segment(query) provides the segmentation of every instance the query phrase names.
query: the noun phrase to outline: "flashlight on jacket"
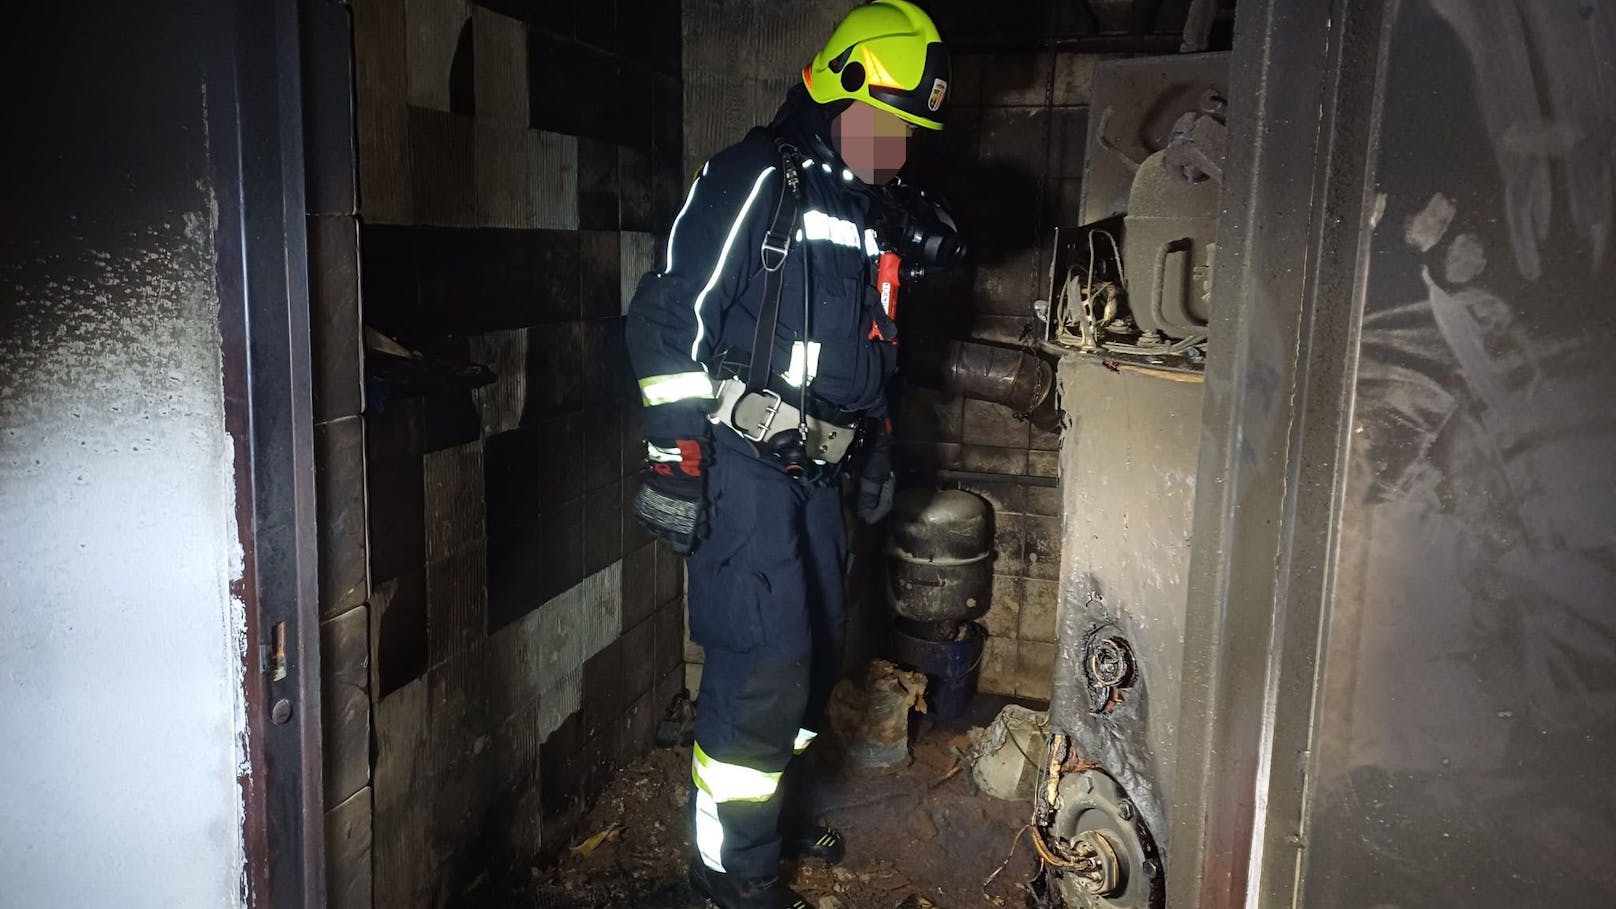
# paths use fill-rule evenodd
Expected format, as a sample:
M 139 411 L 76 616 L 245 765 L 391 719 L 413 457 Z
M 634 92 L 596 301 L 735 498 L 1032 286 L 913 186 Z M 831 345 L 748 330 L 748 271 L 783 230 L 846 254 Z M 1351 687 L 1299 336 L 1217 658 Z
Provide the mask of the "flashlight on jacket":
M 897 316 L 898 293 L 901 282 L 900 274 L 903 259 L 895 252 L 887 251 L 882 253 L 878 261 L 877 280 L 881 305 L 888 319 L 895 323 Z

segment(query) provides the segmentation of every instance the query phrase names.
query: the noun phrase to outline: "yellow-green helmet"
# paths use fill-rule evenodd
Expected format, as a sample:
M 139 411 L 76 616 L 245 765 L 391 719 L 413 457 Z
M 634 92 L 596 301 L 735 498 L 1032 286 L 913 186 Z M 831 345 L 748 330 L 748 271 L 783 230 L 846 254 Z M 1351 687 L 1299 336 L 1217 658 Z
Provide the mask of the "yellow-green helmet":
M 803 81 L 813 99 L 822 104 L 850 98 L 891 113 L 912 124 L 934 130 L 941 129 L 950 72 L 948 55 L 931 17 L 909 0 L 875 0 L 850 12 L 837 27 L 826 45 L 803 70 Z

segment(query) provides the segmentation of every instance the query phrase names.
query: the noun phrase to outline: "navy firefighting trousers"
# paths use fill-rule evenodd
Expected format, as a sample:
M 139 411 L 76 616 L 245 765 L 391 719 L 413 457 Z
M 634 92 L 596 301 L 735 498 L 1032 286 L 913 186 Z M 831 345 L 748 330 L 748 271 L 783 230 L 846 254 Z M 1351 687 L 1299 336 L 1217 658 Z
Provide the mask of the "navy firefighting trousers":
M 839 669 L 845 624 L 843 578 L 847 543 L 838 485 L 805 483 L 788 475 L 772 461 L 758 458 L 731 429 L 715 426 L 715 449 L 709 469 L 710 534 L 687 559 L 691 638 L 705 650 L 696 714 L 693 766 L 696 847 L 706 866 L 744 878 L 774 875 L 779 862 L 782 779 L 795 754 L 808 747 Z

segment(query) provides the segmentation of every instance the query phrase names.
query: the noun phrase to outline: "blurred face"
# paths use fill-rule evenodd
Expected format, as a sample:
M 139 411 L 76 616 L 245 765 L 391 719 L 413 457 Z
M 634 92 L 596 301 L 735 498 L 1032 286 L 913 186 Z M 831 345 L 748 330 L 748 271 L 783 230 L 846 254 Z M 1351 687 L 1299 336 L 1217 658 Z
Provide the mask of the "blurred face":
M 892 114 L 867 104 L 855 102 L 832 122 L 832 136 L 840 155 L 851 171 L 865 183 L 873 186 L 882 184 L 894 177 L 906 160 L 907 142 L 914 129 L 912 125 Z

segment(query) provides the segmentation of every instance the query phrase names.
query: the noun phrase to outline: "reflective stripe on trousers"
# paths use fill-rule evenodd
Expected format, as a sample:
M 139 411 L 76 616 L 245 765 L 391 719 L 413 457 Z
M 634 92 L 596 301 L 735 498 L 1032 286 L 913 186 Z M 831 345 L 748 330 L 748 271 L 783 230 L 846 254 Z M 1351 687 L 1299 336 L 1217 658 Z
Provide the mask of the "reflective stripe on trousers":
M 767 802 L 777 794 L 782 773 L 758 770 L 738 764 L 722 762 L 708 756 L 699 742 L 695 744 L 692 762 L 692 778 L 697 788 L 695 830 L 697 847 L 705 865 L 716 871 L 723 872 L 722 849 L 724 840 L 723 827 L 718 814 L 718 804 L 732 802 Z

